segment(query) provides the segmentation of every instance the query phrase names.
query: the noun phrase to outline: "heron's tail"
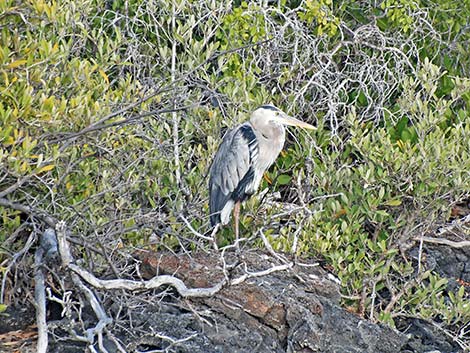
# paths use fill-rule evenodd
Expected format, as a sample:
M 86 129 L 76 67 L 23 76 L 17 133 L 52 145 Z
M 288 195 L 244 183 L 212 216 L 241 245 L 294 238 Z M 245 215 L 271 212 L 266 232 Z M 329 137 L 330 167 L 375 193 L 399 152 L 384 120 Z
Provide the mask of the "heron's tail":
M 212 227 L 220 223 L 224 224 L 228 223 L 230 217 L 230 213 L 233 207 L 233 202 L 230 198 L 230 195 L 225 195 L 216 184 L 210 184 L 210 197 L 209 201 L 210 217 L 210 222 Z

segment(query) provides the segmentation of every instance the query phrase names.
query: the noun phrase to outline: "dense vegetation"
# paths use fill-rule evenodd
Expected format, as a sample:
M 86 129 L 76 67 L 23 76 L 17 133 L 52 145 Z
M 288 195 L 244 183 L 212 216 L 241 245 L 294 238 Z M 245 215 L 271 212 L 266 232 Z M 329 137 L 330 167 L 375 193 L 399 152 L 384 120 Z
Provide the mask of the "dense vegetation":
M 0 234 L 2 267 L 5 278 L 0 299 L 6 304 L 21 300 L 12 289 L 19 286 L 29 289 L 30 261 L 27 256 L 39 233 L 59 220 L 65 220 L 74 240 L 97 275 L 113 269 L 121 276 L 131 275 L 129 254 L 137 247 L 169 248 L 186 251 L 210 245 L 195 234 L 208 232 L 206 173 L 224 130 L 246 119 L 251 109 L 269 102 L 319 127 L 315 132 L 293 131 L 285 150 L 261 186 L 269 191 L 244 205 L 242 231 L 250 247 L 258 245 L 257 234 L 261 229 L 277 250 L 320 259 L 330 265 L 341 279 L 345 305 L 370 319 L 393 325 L 400 316 L 416 316 L 442 323 L 455 336 L 470 320 L 469 287 L 448 288 L 446 279 L 427 269 L 420 255 L 414 258 L 406 251 L 419 243 L 420 236 L 432 233 L 449 220 L 453 206 L 470 198 L 470 33 L 468 26 L 470 7 L 465 1 L 390 0 L 369 2 L 319 0 L 242 2 L 201 0 L 150 1 L 42 0 L 1 0 L 0 93 Z M 219 243 L 229 242 L 233 232 L 227 227 L 220 235 Z M 8 280 L 13 270 L 24 274 L 13 283 Z

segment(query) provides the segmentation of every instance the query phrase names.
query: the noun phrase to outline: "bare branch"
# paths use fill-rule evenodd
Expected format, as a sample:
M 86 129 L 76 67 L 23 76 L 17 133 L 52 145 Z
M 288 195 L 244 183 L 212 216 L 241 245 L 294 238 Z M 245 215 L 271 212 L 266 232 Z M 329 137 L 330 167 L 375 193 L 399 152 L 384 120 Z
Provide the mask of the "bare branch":
M 5 298 L 4 297 L 6 282 L 8 276 L 11 270 L 18 260 L 21 257 L 28 252 L 34 243 L 36 237 L 34 232 L 31 232 L 23 248 L 19 251 L 15 253 L 9 261 L 8 265 L 3 271 L 3 275 L 0 294 L 0 302 L 3 303 Z
M 154 333 L 153 336 L 163 340 L 169 342 L 169 346 L 165 349 L 161 349 L 148 351 L 137 351 L 137 353 L 157 353 L 170 352 L 172 348 L 176 347 L 181 344 L 194 338 L 197 336 L 197 333 L 191 335 L 187 337 L 180 339 L 175 339 L 166 335 L 162 333 Z
M 107 124 L 104 123 L 109 120 L 118 114 L 113 113 L 94 123 L 89 125 L 89 126 L 78 132 L 63 136 L 51 142 L 55 142 L 73 139 L 92 132 L 106 129 L 118 126 L 122 126 L 126 125 L 131 124 L 142 119 L 146 117 L 182 111 L 189 109 L 197 105 L 198 104 L 193 104 L 185 106 L 176 108 L 155 110 L 130 116 L 130 117 L 117 121 Z M 132 109 L 134 106 L 133 104 L 126 109 L 121 109 L 120 112 Z M 72 141 L 61 146 L 61 150 L 70 145 Z
M 43 221 L 49 226 L 55 228 L 57 221 L 52 217 L 43 211 L 32 207 L 17 203 L 11 201 L 5 198 L 0 198 L 0 206 L 1 206 L 17 210 L 23 212 L 29 216 L 38 218 Z
M 173 276 L 165 275 L 157 276 L 148 281 L 137 281 L 121 279 L 107 280 L 103 280 L 99 279 L 89 272 L 72 263 L 72 258 L 65 234 L 65 222 L 59 222 L 57 228 L 57 234 L 60 254 L 62 259 L 62 263 L 77 274 L 88 283 L 98 289 L 123 289 L 133 291 L 155 289 L 165 285 L 170 285 L 174 287 L 182 297 L 205 297 L 212 296 L 223 288 L 225 280 L 210 288 L 197 288 L 191 289 L 186 286 L 183 281 Z
M 86 340 L 91 346 L 94 342 L 94 337 L 98 336 L 98 344 L 101 352 L 107 352 L 102 342 L 102 337 L 103 331 L 106 327 L 108 325 L 112 323 L 112 319 L 107 315 L 99 301 L 93 292 L 88 287 L 87 288 L 76 274 L 72 273 L 72 279 L 74 283 L 83 293 L 89 302 L 99 322 L 92 328 L 87 329 L 86 336 Z M 69 268 L 72 266 L 72 258 L 66 238 L 66 226 L 65 222 L 61 221 L 57 223 L 56 232 L 59 250 L 63 265 Z M 93 350 L 93 347 L 88 347 Z
M 69 268 L 76 273 L 88 283 L 98 289 L 123 289 L 132 291 L 143 290 L 156 289 L 166 285 L 170 285 L 175 288 L 180 295 L 184 297 L 209 297 L 217 293 L 223 288 L 225 281 L 221 281 L 215 286 L 207 288 L 189 288 L 179 279 L 173 276 L 167 275 L 163 275 L 157 276 L 147 281 L 137 281 L 121 279 L 107 280 L 102 280 L 95 277 L 94 275 L 74 264 L 69 264 Z
M 441 238 L 437 238 L 425 236 L 421 237 L 417 237 L 414 239 L 419 241 L 421 240 L 428 243 L 439 244 L 449 246 L 455 248 L 461 248 L 470 247 L 470 241 L 454 241 L 447 239 Z
M 179 216 L 190 230 L 194 235 L 202 239 L 213 242 L 212 241 L 213 239 L 213 237 L 209 237 L 202 234 L 195 230 L 187 219 L 181 214 Z
M 181 184 L 180 157 L 179 148 L 179 118 L 175 111 L 172 114 L 172 121 L 173 127 L 172 129 L 173 141 L 174 163 L 176 183 L 179 187 Z M 171 83 L 174 84 L 176 75 L 177 39 L 173 37 L 171 51 L 172 49 L 171 60 Z M 172 31 L 176 33 L 176 18 L 177 14 L 175 2 L 172 3 L 172 8 L 171 25 Z M 176 102 L 173 98 L 173 108 L 176 104 Z
M 256 272 L 248 272 L 248 271 L 243 275 L 235 279 L 231 280 L 230 284 L 232 285 L 236 285 L 240 284 L 250 278 L 259 277 L 265 276 L 275 272 L 284 271 L 293 267 L 295 265 L 291 262 L 289 262 L 289 263 L 281 265 L 275 266 L 273 266 L 265 270 L 260 271 Z
M 26 180 L 30 178 L 21 178 L 15 183 L 11 185 L 5 189 L 1 191 L 0 192 L 0 198 L 2 198 L 9 194 L 9 193 L 13 192 L 21 187 Z
M 35 273 L 34 277 L 35 281 L 35 295 L 36 317 L 36 322 L 38 330 L 37 353 L 43 353 L 47 352 L 48 342 L 48 335 L 46 317 L 46 309 L 45 286 L 45 278 L 42 267 L 43 263 L 43 257 L 44 251 L 42 247 L 38 247 L 35 253 Z

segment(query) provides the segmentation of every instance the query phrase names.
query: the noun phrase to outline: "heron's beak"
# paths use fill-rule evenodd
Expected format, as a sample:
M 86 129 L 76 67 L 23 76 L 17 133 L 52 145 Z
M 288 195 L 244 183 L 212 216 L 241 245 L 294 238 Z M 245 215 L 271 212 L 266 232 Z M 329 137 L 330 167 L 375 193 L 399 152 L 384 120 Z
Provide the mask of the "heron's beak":
M 282 114 L 277 118 L 277 122 L 278 121 L 285 125 L 294 126 L 300 127 L 308 129 L 316 129 L 316 127 L 295 118 L 291 117 L 286 114 Z

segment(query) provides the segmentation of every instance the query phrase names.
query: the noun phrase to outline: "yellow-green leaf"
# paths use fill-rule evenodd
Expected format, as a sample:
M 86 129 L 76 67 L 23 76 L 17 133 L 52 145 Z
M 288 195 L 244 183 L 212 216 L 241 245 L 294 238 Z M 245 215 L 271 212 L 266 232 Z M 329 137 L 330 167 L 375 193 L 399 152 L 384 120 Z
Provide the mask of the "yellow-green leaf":
M 9 79 L 7 74 L 3 69 L 2 72 L 4 80 L 5 88 L 9 86 L 9 83 L 10 85 Z
M 21 172 L 25 172 L 27 169 L 29 165 L 26 161 L 24 161 L 21 166 L 20 169 Z
M 37 170 L 36 174 L 38 174 L 44 172 L 50 171 L 50 170 L 54 169 L 55 166 L 51 164 L 52 165 L 48 165 L 44 166 Z
M 103 78 L 106 82 L 108 85 L 109 83 L 109 79 L 106 73 L 101 69 L 100 68 L 99 73 Z
M 54 100 L 55 102 L 54 96 L 50 96 L 52 97 L 46 98 L 43 102 L 43 108 L 48 111 L 52 111 L 52 110 L 54 106 Z
M 393 200 L 389 200 L 383 204 L 387 205 L 385 206 L 390 206 L 395 207 L 401 205 L 401 203 L 402 203 L 400 199 L 391 199 Z
M 7 65 L 7 68 L 13 69 L 25 64 L 26 62 L 27 64 L 27 60 L 23 59 L 19 60 L 14 61 Z

